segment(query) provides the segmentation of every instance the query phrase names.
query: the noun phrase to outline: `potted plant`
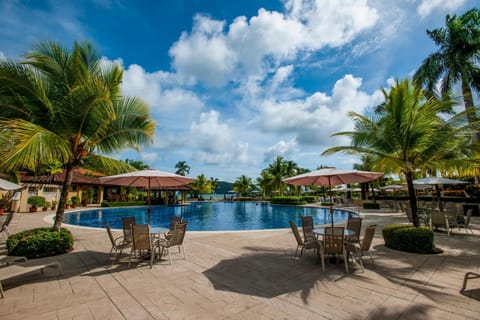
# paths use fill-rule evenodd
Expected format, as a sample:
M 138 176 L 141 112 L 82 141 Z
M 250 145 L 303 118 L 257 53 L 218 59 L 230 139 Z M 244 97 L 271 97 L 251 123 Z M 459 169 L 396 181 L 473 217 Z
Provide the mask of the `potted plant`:
M 42 209 L 43 211 L 47 211 L 51 205 L 52 204 L 48 201 L 45 201 Z
M 52 200 L 51 205 L 51 210 L 55 210 L 56 208 L 57 203 L 58 205 L 58 201 L 54 200 Z
M 71 200 L 70 199 L 65 202 L 65 207 L 64 205 L 65 209 L 69 209 L 71 204 Z
M 72 196 L 71 199 L 71 206 L 72 208 L 76 208 L 80 203 L 79 198 L 76 196 Z
M 38 207 L 43 207 L 45 202 L 45 198 L 41 196 L 31 196 L 27 199 L 27 203 L 31 206 L 29 211 L 32 212 L 36 212 Z

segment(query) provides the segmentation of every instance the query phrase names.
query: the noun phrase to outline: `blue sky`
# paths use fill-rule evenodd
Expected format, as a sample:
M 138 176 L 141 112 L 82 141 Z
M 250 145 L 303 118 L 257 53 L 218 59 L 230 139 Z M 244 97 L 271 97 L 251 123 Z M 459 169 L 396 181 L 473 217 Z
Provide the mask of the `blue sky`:
M 124 94 L 138 96 L 147 101 L 157 124 L 154 142 L 139 153 L 127 150 L 113 156 L 119 159 L 141 160 L 153 168 L 173 172 L 177 161 L 186 161 L 191 167 L 190 176 L 206 175 L 230 182 L 244 174 L 254 179 L 278 155 L 313 170 L 320 164 L 349 169 L 359 160 L 347 155 L 319 156 L 327 147 L 349 143 L 330 136 L 336 132 L 352 129 L 352 123 L 345 114 L 350 111 L 365 113 L 382 101 L 380 88 L 389 86 L 395 78 L 402 79 L 411 75 L 428 55 L 437 49 L 424 31 L 444 26 L 445 14 L 461 14 L 475 5 L 473 0 L 308 0 L 241 0 L 207 0 L 111 1 L 107 0 L 55 1 L 22 1 L 2 0 L 0 6 L 0 57 L 18 59 L 38 41 L 56 41 L 70 48 L 74 40 L 92 42 L 105 60 L 121 64 L 125 69 L 123 87 Z

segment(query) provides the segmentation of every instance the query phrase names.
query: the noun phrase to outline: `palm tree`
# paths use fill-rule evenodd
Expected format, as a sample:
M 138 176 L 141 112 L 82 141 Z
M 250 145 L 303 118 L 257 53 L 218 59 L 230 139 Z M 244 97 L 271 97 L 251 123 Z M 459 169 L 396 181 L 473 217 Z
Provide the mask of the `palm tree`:
M 432 172 L 447 173 L 457 172 L 467 169 L 471 169 L 479 162 L 472 159 L 468 136 L 462 135 L 467 127 L 456 124 L 459 115 L 446 120 L 439 115 L 451 107 L 452 103 L 448 98 L 441 100 L 431 97 L 427 98 L 422 89 L 415 86 L 408 79 L 401 82 L 397 81 L 395 87 L 390 88 L 389 92 L 383 89 L 385 101 L 370 118 L 356 113 L 349 113 L 355 124 L 353 132 L 340 132 L 334 135 L 342 135 L 351 137 L 351 145 L 334 147 L 323 152 L 324 155 L 340 152 L 370 156 L 372 160 L 372 169 L 389 173 L 401 173 L 406 177 L 414 225 L 418 226 L 417 204 L 413 181 L 417 169 L 426 169 Z
M 26 169 L 34 171 L 36 167 L 53 163 L 59 161 L 62 165 L 65 175 L 54 224 L 54 228 L 58 230 L 61 226 L 65 205 L 72 181 L 74 168 L 80 167 L 85 159 L 94 158 L 105 167 L 114 167 L 122 169 L 132 169 L 129 165 L 123 162 L 96 155 L 96 152 L 106 154 L 126 148 L 136 148 L 151 141 L 154 131 L 155 123 L 150 117 L 148 106 L 136 97 L 125 97 L 121 95 L 121 86 L 123 71 L 118 64 L 105 64 L 90 43 L 74 43 L 71 51 L 55 43 L 41 43 L 30 53 L 26 54 L 24 61 L 0 60 L 0 130 L 0 166 L 3 170 Z
M 273 191 L 272 187 L 273 183 L 273 175 L 272 175 L 268 172 L 264 170 L 263 170 L 260 175 L 261 176 L 257 178 L 257 184 L 260 188 L 262 192 L 262 197 L 265 197 L 265 195 L 270 195 Z
M 149 166 L 142 161 L 138 160 L 134 160 L 126 159 L 125 162 L 136 169 L 141 170 L 149 169 Z
M 211 189 L 212 191 L 211 185 L 207 178 L 204 174 L 202 174 L 196 177 L 198 178 L 190 185 L 200 194 L 208 194 L 212 192 Z
M 372 156 L 367 154 L 363 154 L 360 158 L 362 162 L 362 163 L 358 164 L 354 164 L 353 167 L 355 170 L 364 171 L 372 171 L 373 169 L 373 158 Z M 360 183 L 361 191 L 361 199 L 364 200 L 367 198 L 368 189 L 369 183 Z
M 272 188 L 272 192 L 277 192 L 277 191 L 281 194 L 283 194 L 286 187 L 285 183 L 281 180 L 287 177 L 286 173 L 286 169 L 285 162 L 284 158 L 280 156 L 277 156 L 275 160 L 270 164 L 266 170 L 269 174 L 271 174 L 273 178 L 271 188 Z
M 180 161 L 175 164 L 175 168 L 177 169 L 175 173 L 180 175 L 185 176 L 189 174 L 191 168 L 190 167 L 186 162 L 187 161 Z
M 233 185 L 233 189 L 237 192 L 238 192 L 243 196 L 245 196 L 250 190 L 253 184 L 252 181 L 252 179 L 244 175 L 241 176 L 236 179 L 236 180 Z
M 211 186 L 212 193 L 215 193 L 216 189 L 219 185 L 219 179 L 217 178 L 210 177 L 209 182 Z
M 425 59 L 420 67 L 416 72 L 414 76 L 415 83 L 419 85 L 424 84 L 429 94 L 433 94 L 435 87 L 440 80 L 440 88 L 443 96 L 448 95 L 455 84 L 460 83 L 467 117 L 469 124 L 472 124 L 478 121 L 474 105 L 472 90 L 480 91 L 480 70 L 479 66 L 480 56 L 480 10 L 475 8 L 468 11 L 461 16 L 446 16 L 446 28 L 439 28 L 432 30 L 427 30 L 428 36 L 439 46 L 439 50 Z M 478 130 L 473 135 L 474 147 L 479 147 L 480 137 Z

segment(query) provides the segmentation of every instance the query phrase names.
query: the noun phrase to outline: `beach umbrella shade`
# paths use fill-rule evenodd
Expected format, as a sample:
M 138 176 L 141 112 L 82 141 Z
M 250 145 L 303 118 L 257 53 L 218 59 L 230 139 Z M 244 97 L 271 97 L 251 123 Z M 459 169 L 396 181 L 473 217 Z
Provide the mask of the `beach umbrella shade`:
M 147 189 L 148 217 L 148 223 L 150 223 L 150 215 L 151 211 L 150 204 L 150 189 L 164 189 L 185 186 L 195 181 L 195 179 L 167 172 L 151 169 L 147 169 L 111 176 L 101 177 L 100 180 L 103 184 L 123 186 L 142 187 Z
M 6 180 L 0 178 L 0 190 L 9 191 L 16 191 L 24 188 L 24 186 L 19 185 Z
M 384 172 L 376 172 L 352 170 L 344 170 L 333 168 L 325 168 L 284 179 L 282 181 L 288 184 L 308 186 L 313 185 L 328 186 L 330 193 L 330 204 L 331 224 L 333 228 L 333 209 L 332 186 L 343 184 L 349 184 L 369 182 L 370 181 L 375 180 L 384 175 Z

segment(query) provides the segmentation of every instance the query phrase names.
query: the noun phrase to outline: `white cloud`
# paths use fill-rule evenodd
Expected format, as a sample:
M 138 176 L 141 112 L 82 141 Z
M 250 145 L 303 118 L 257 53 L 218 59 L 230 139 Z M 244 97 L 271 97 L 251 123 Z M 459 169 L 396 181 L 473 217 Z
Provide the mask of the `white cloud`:
M 5 55 L 1 50 L 0 52 L 0 60 L 6 60 L 7 59 Z
M 257 15 L 248 19 L 243 16 L 238 17 L 226 28 L 225 23 L 204 15 L 196 15 L 191 33 L 184 32 L 176 43 L 171 47 L 170 52 L 175 70 L 181 75 L 203 83 L 208 86 L 219 87 L 226 85 L 230 81 L 237 82 L 246 81 L 247 77 L 257 75 L 261 78 L 286 61 L 292 61 L 300 54 L 308 56 L 311 52 L 326 47 L 337 47 L 347 44 L 361 33 L 373 27 L 378 22 L 378 12 L 367 4 L 367 0 L 317 1 L 300 1 L 286 1 L 286 14 L 259 8 Z
M 346 116 L 347 112 L 352 111 L 362 114 L 366 108 L 376 104 L 380 102 L 382 98 L 380 91 L 376 91 L 370 95 L 360 90 L 362 79 L 353 77 L 352 75 L 346 75 L 335 83 L 331 96 L 321 92 L 317 92 L 304 99 L 300 99 L 287 101 L 276 101 L 272 99 L 264 101 L 260 108 L 260 115 L 253 123 L 266 132 L 282 134 L 292 134 L 300 145 L 319 145 L 328 146 L 335 142 L 331 136 L 335 132 L 352 129 L 353 122 Z
M 434 11 L 438 11 L 447 12 L 452 11 L 462 6 L 466 1 L 464 0 L 447 0 L 449 1 L 441 0 L 421 0 L 420 4 L 417 8 L 417 13 L 423 18 L 429 15 Z
M 299 151 L 298 144 L 295 139 L 290 139 L 292 140 L 288 141 L 281 140 L 272 146 L 268 147 L 267 150 L 264 155 L 264 162 L 268 162 L 278 156 L 282 156 L 286 158 L 290 157 Z

